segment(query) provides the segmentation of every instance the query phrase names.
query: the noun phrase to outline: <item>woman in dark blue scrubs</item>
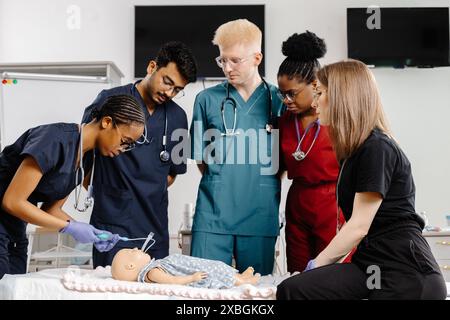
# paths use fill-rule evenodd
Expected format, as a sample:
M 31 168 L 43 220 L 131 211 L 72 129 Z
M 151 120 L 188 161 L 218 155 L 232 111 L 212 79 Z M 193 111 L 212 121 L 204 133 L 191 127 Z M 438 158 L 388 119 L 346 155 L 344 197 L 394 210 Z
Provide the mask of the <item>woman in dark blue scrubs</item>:
M 109 98 L 94 115 L 91 122 L 82 126 L 70 123 L 58 123 L 39 126 L 28 130 L 13 144 L 4 148 L 0 155 L 0 279 L 5 274 L 18 274 L 26 272 L 27 251 L 26 222 L 72 235 L 78 241 L 84 243 L 93 243 L 100 250 L 106 251 L 111 249 L 118 240 L 118 235 L 112 235 L 110 232 L 96 229 L 89 224 L 74 221 L 62 208 L 69 194 L 81 182 L 81 174 L 76 175 L 76 171 L 80 169 L 80 156 L 96 148 L 101 155 L 113 157 L 118 155 L 135 142 L 143 133 L 145 117 L 141 107 L 135 99 L 127 95 L 117 95 Z M 100 239 L 97 235 L 104 232 L 108 237 Z M 86 173 L 89 169 L 87 165 L 82 164 Z M 36 206 L 39 202 L 43 203 L 41 207 Z

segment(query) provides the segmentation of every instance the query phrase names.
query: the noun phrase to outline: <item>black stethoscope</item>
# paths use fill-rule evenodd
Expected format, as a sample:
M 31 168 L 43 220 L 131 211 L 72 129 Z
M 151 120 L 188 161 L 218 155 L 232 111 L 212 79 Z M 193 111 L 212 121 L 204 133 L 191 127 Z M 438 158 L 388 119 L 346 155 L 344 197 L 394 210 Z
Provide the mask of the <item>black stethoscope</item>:
M 161 161 L 164 162 L 168 162 L 170 159 L 170 154 L 167 150 L 167 141 L 168 123 L 167 110 L 165 105 L 163 106 L 164 110 L 165 118 L 164 132 L 162 141 L 162 145 L 163 149 L 160 153 L 159 156 Z M 144 132 L 142 136 L 142 140 L 139 140 L 134 143 L 136 143 L 141 145 L 144 144 L 149 144 L 150 142 L 147 136 L 147 128 L 145 124 L 144 131 Z
M 239 134 L 239 132 L 236 132 L 237 116 L 237 103 L 234 98 L 230 96 L 230 85 L 231 84 L 227 83 L 227 96 L 223 100 L 221 104 L 222 121 L 224 126 L 225 132 L 220 135 L 225 136 L 235 136 Z M 268 122 L 264 127 L 269 135 L 272 131 L 273 127 L 272 120 L 273 115 L 272 112 L 273 101 L 272 100 L 272 96 L 269 85 L 267 83 L 263 78 L 261 78 L 267 92 L 268 97 L 270 101 L 268 111 Z M 233 125 L 231 129 L 228 128 L 226 124 L 225 113 L 225 106 L 228 102 L 232 105 L 234 114 L 234 118 Z
M 167 150 L 167 136 L 168 124 L 167 111 L 166 106 L 164 106 L 165 118 L 165 124 L 164 133 L 162 141 L 163 150 L 160 153 L 160 160 L 163 162 L 168 162 L 170 159 L 170 154 Z
M 164 107 L 164 131 L 162 145 L 163 149 L 159 154 L 159 160 L 160 158 L 162 162 L 168 162 L 170 159 L 170 155 L 169 151 L 167 151 L 167 122 L 167 110 L 165 105 Z M 141 145 L 145 144 L 149 144 L 150 142 L 147 135 L 147 124 L 145 124 L 144 129 L 144 134 L 143 132 L 141 140 L 137 140 L 134 142 Z
M 160 153 L 159 157 L 162 162 L 168 162 L 170 159 L 170 154 L 167 150 L 167 141 L 168 125 L 167 108 L 165 104 L 164 106 L 165 122 L 164 132 L 162 141 L 162 145 L 163 149 Z M 141 145 L 145 144 L 149 144 L 150 142 L 147 135 L 147 127 L 145 123 L 144 129 L 143 138 L 142 140 L 138 140 L 134 143 Z M 136 89 L 136 82 L 134 85 L 134 89 Z

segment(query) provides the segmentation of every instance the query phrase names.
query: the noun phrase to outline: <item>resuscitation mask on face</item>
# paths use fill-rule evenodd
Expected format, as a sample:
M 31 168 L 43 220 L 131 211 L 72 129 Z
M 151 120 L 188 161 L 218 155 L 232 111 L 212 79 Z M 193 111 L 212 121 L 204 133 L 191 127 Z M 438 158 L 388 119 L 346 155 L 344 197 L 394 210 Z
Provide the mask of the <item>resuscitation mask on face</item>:
M 148 249 L 149 249 L 157 242 L 155 241 L 157 240 L 153 239 L 154 233 L 152 232 L 150 232 L 148 236 L 144 238 L 136 238 L 120 237 L 118 238 L 122 241 L 136 241 L 145 240 L 145 241 L 140 250 L 146 253 Z M 106 241 L 108 240 L 110 236 L 108 234 L 104 233 L 97 235 L 97 237 L 104 241 Z M 147 244 L 151 241 L 153 242 L 149 245 Z
M 141 248 L 141 249 L 145 254 L 149 248 L 150 248 L 155 244 L 156 240 L 154 238 L 153 240 L 154 233 L 152 232 L 150 232 L 143 245 Z M 149 245 L 147 244 L 151 241 L 153 242 Z M 147 246 L 148 245 L 148 248 Z

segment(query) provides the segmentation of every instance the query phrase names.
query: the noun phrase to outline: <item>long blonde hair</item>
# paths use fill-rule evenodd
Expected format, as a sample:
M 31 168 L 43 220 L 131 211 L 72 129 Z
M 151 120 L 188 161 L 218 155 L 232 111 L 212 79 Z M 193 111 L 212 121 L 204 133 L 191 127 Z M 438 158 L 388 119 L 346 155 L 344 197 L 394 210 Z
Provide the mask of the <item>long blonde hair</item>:
M 336 153 L 338 160 L 342 160 L 351 156 L 362 144 L 368 137 L 373 129 L 377 128 L 388 136 L 393 138 L 381 103 L 381 100 L 375 79 L 371 72 L 365 64 L 356 60 L 348 60 L 328 65 L 320 69 L 316 75 L 321 84 L 326 87 L 327 91 L 329 106 L 328 110 L 329 122 L 329 135 Z

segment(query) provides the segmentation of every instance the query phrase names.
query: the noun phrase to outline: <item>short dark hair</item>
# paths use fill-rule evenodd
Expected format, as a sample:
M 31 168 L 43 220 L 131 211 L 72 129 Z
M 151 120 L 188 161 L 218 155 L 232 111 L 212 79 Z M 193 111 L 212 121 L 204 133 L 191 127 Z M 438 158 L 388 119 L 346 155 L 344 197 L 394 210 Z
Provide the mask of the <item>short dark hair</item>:
M 92 110 L 91 114 L 92 118 L 99 122 L 103 117 L 108 116 L 112 118 L 114 125 L 125 124 L 127 125 L 132 124 L 145 125 L 145 115 L 143 110 L 141 106 L 137 100 L 133 96 L 127 95 L 115 95 L 107 98 L 107 100 L 102 104 L 100 108 Z
M 160 49 L 155 60 L 158 68 L 167 66 L 171 62 L 175 63 L 178 70 L 184 79 L 190 83 L 196 81 L 197 77 L 197 68 L 195 59 L 191 51 L 184 43 L 177 41 L 173 41 L 164 44 Z

